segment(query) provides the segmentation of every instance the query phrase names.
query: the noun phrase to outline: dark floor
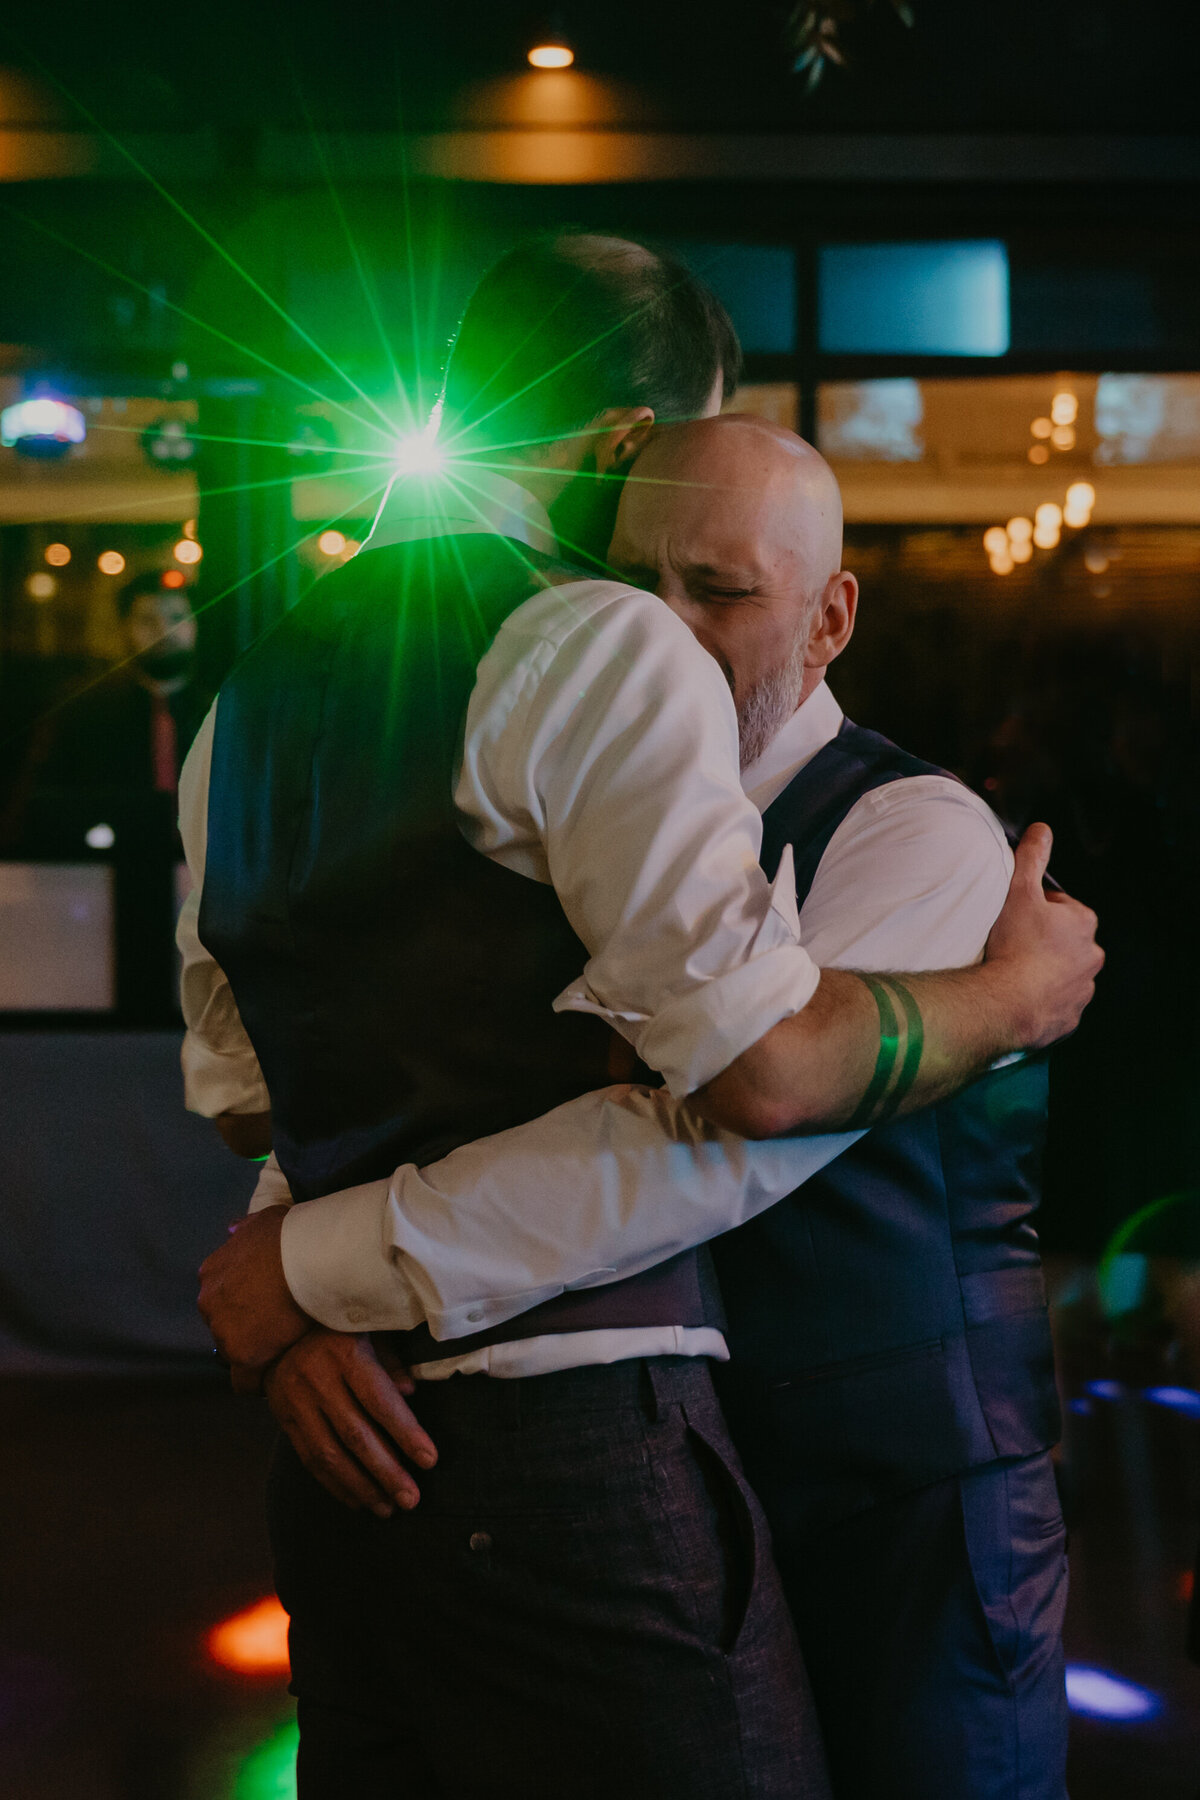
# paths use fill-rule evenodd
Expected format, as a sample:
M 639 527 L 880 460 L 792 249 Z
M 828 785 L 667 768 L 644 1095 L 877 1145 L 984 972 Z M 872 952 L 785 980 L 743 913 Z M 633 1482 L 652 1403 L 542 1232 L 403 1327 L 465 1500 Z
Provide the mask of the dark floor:
M 233 1677 L 211 1665 L 203 1644 L 207 1628 L 266 1595 L 271 1583 L 259 1501 L 272 1432 L 260 1402 L 233 1400 L 215 1383 L 10 1379 L 0 1383 L 0 1430 L 5 1444 L 0 1579 L 0 1796 L 15 1800 L 285 1800 L 290 1704 L 280 1678 Z M 1126 1724 L 1076 1716 L 1071 1769 L 1071 1800 L 1196 1800 L 1200 1792 L 1200 1670 L 1185 1659 L 1186 1581 L 1196 1551 L 1200 1497 L 1200 1404 L 1165 1405 L 1146 1399 L 1146 1365 L 1111 1358 L 1079 1368 L 1078 1344 L 1067 1355 L 1072 1400 L 1063 1467 L 1073 1522 L 1068 1658 L 1140 1685 L 1161 1702 L 1155 1717 Z

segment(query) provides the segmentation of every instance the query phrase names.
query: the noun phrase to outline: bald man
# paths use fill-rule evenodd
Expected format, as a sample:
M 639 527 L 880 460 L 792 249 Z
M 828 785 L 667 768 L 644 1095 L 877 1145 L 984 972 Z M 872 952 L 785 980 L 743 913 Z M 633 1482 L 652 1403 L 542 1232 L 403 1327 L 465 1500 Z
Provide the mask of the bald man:
M 439 1163 L 297 1208 L 283 1231 L 283 1268 L 295 1303 L 329 1330 L 310 1330 L 276 1365 L 267 1384 L 272 1405 L 311 1468 L 316 1434 L 324 1438 L 321 1479 L 345 1500 L 396 1491 L 372 1422 L 403 1442 L 404 1420 L 373 1394 L 346 1398 L 319 1386 L 329 1333 L 403 1329 L 402 1354 L 420 1381 L 461 1373 L 535 1376 L 547 1344 L 518 1315 L 566 1289 L 595 1289 L 713 1238 L 729 1323 L 713 1360 L 731 1353 L 724 1402 L 772 1527 L 776 1553 L 814 1683 L 835 1786 L 841 1800 L 1059 1800 L 1063 1781 L 1062 1530 L 1047 1453 L 1057 1431 L 1047 1323 L 1034 1234 L 1032 1172 L 1045 1104 L 1045 1065 L 1020 1058 L 936 1106 L 868 1132 L 751 1145 L 701 1121 L 652 1085 L 624 1085 L 568 1103 L 543 1119 L 457 1149 Z M 984 804 L 953 779 L 844 720 L 824 676 L 853 633 L 858 583 L 841 565 L 841 502 L 829 467 L 793 434 L 755 420 L 725 417 L 655 434 L 625 489 L 609 558 L 632 584 L 659 595 L 721 666 L 735 701 L 745 791 L 763 813 L 763 867 L 781 880 L 789 853 L 803 939 L 823 967 L 889 971 L 964 967 L 978 961 L 1008 891 L 1013 862 L 1002 831 Z M 904 983 L 868 977 L 884 1038 L 912 1052 L 920 1034 Z M 611 1346 L 589 1344 L 594 1362 L 629 1356 L 628 1333 L 610 1331 Z M 257 1203 L 289 1200 L 269 1168 Z M 347 1447 L 340 1465 L 328 1455 L 330 1421 Z

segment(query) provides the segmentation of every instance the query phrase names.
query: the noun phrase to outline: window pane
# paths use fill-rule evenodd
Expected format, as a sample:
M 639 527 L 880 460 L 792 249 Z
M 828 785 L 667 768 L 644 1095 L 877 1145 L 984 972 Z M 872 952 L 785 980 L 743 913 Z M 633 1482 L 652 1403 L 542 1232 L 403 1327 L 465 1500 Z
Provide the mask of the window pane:
M 1200 524 L 1200 375 L 1076 374 L 892 379 L 821 384 L 818 396 L 818 444 L 839 475 L 848 519 L 861 521 L 1002 524 L 1013 516 L 1034 518 L 1038 506 L 1067 507 L 1069 490 L 1093 493 L 1087 509 L 1093 526 Z
M 825 246 L 819 253 L 819 348 L 829 353 L 879 353 L 992 356 L 1005 354 L 1009 345 L 1009 293 L 1007 253 L 1004 244 L 992 241 Z
M 677 240 L 664 243 L 664 248 L 681 257 L 713 291 L 728 309 L 745 351 L 750 354 L 782 353 L 794 350 L 796 322 L 796 282 L 794 254 L 789 247 L 730 245 Z

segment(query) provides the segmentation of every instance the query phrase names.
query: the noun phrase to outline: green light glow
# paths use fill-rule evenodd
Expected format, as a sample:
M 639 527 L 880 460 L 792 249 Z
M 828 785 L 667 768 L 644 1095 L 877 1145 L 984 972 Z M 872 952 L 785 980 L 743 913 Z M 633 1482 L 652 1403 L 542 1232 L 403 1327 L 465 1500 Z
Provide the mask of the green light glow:
M 299 1740 L 298 1725 L 289 1720 L 264 1743 L 256 1747 L 240 1765 L 230 1800 L 295 1800 L 296 1792 L 295 1762 Z

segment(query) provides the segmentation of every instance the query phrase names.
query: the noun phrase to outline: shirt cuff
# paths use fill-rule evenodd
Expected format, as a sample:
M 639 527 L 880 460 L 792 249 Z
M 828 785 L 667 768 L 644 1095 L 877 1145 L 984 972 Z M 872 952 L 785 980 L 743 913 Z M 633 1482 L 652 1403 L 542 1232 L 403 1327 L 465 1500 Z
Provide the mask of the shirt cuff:
M 410 1330 L 422 1322 L 424 1313 L 399 1260 L 395 1259 L 388 1231 L 389 1181 L 381 1180 L 292 1206 L 281 1228 L 281 1255 L 285 1280 L 298 1306 L 321 1323 L 339 1331 Z
M 257 1182 L 248 1207 L 248 1213 L 254 1213 L 279 1204 L 292 1206 L 293 1200 L 287 1179 L 280 1167 L 273 1151 L 261 1165 Z
M 225 1112 L 240 1114 L 270 1111 L 271 1101 L 256 1058 L 250 1047 L 229 1054 L 216 1052 L 190 1030 L 185 1036 L 181 1053 L 186 1107 L 190 1111 L 211 1119 Z

